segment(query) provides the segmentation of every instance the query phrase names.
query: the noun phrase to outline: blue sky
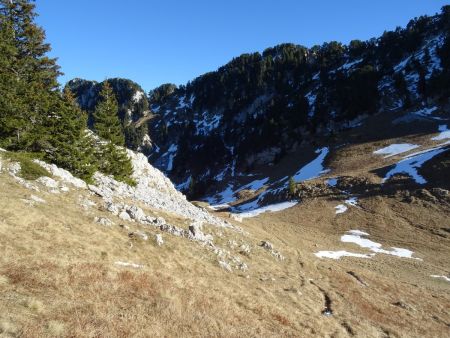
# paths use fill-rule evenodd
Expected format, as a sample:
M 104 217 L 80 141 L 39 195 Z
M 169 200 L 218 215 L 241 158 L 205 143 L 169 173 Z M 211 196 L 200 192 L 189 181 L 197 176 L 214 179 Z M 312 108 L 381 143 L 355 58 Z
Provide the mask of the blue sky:
M 348 43 L 352 39 L 366 39 L 378 36 L 385 30 L 391 30 L 398 26 L 405 26 L 410 19 L 417 16 L 434 14 L 450 1 L 430 0 L 316 0 L 312 1 L 288 0 L 192 0 L 188 1 L 160 0 L 37 0 L 38 23 L 46 30 L 47 38 L 53 49 L 51 55 L 59 58 L 59 63 L 65 75 L 60 79 L 61 83 L 75 77 L 101 81 L 109 77 L 120 77 L 132 79 L 138 83 L 147 91 L 163 83 L 183 84 L 206 72 L 214 70 L 242 53 L 261 51 L 268 47 L 285 42 L 297 43 L 308 47 L 332 40 Z

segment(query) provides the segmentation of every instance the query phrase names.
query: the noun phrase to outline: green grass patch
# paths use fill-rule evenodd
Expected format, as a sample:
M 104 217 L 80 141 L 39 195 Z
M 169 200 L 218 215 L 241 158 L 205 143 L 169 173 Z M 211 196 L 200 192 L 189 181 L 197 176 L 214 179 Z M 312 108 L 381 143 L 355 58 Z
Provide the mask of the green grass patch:
M 39 159 L 41 156 L 37 153 L 13 152 L 2 152 L 1 154 L 6 158 L 10 160 L 15 162 L 19 162 L 21 166 L 21 170 L 19 171 L 18 176 L 23 178 L 27 180 L 34 180 L 40 177 L 44 176 L 51 177 L 51 174 L 45 169 L 33 161 L 33 159 Z

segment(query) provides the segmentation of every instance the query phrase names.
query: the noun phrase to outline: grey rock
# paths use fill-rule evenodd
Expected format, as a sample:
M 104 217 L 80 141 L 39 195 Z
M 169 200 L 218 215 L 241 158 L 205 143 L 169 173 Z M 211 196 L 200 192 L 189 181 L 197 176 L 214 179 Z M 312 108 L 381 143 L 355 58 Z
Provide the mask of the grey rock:
M 147 217 L 142 209 L 134 205 L 127 207 L 127 212 L 130 216 L 130 217 L 138 222 L 146 222 L 146 217 Z
M 110 227 L 111 226 L 114 224 L 110 219 L 103 217 L 95 217 L 94 220 L 95 222 L 100 224 L 106 226 Z
M 107 201 L 106 200 L 105 205 L 106 210 L 107 210 L 115 215 L 118 215 L 119 213 L 119 207 L 111 201 Z
M 141 231 L 137 230 L 132 232 L 131 232 L 127 235 L 131 238 L 135 237 L 138 238 L 143 239 L 141 240 L 147 241 L 148 239 L 148 235 Z
M 268 241 L 262 241 L 260 245 L 262 247 L 267 250 L 273 250 L 273 244 Z
M 180 228 L 176 226 L 168 224 L 165 223 L 160 226 L 160 230 L 171 234 L 180 237 L 185 237 L 186 235 L 186 230 Z
M 125 221 L 130 221 L 132 220 L 129 214 L 124 210 L 123 211 L 119 213 L 118 217 Z
M 239 247 L 240 251 L 238 251 L 242 254 L 247 256 L 250 255 L 251 249 L 249 244 L 243 243 L 245 244 L 243 244 Z
M 248 269 L 249 269 L 247 264 L 243 262 L 239 264 L 238 265 L 238 269 L 242 271 L 248 271 Z

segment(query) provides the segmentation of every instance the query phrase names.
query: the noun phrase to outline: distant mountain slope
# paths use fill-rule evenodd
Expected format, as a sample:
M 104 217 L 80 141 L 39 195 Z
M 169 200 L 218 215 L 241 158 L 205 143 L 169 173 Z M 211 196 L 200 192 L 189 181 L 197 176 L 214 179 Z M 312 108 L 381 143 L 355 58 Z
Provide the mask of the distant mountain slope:
M 148 132 L 147 124 L 140 122 L 148 116 L 150 112 L 147 98 L 145 93 L 139 85 L 130 80 L 118 78 L 106 80 L 111 86 L 119 104 L 119 117 L 123 124 L 126 141 L 127 146 L 134 150 L 148 150 L 150 145 L 149 139 L 147 134 Z M 99 100 L 99 95 L 103 82 L 90 81 L 81 79 L 73 79 L 65 85 L 70 89 L 76 98 L 79 106 L 89 114 L 88 124 L 92 127 L 93 119 L 92 114 Z
M 399 122 L 411 122 L 419 117 L 413 112 L 431 112 L 448 115 L 450 79 L 450 6 L 445 6 L 439 15 L 431 17 L 425 16 L 411 20 L 406 28 L 384 33 L 381 37 L 365 41 L 354 40 L 347 46 L 337 42 L 332 42 L 310 48 L 292 44 L 284 44 L 266 49 L 263 53 L 243 54 L 217 70 L 198 77 L 184 86 L 165 84 L 149 93 L 150 108 L 157 117 L 142 124 L 147 124 L 151 141 L 151 149 L 145 150 L 150 162 L 162 170 L 191 197 L 220 202 L 228 192 L 246 191 L 245 187 L 255 180 L 269 178 L 264 184 L 272 184 L 277 192 L 285 194 L 287 178 L 291 176 L 300 178 L 297 171 L 316 156 L 313 152 L 326 148 L 329 155 L 343 131 L 365 124 L 369 116 L 396 116 Z M 76 90 L 79 103 L 86 107 L 85 98 L 93 89 Z M 138 147 L 140 141 L 133 143 L 128 146 Z

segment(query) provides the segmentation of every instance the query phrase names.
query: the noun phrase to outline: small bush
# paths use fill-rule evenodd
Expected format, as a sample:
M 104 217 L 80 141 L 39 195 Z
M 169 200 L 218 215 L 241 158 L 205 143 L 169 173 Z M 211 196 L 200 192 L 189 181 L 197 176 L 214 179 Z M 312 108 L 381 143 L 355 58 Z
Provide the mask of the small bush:
M 40 154 L 29 153 L 19 152 L 5 152 L 5 157 L 12 161 L 20 162 L 21 169 L 18 175 L 23 178 L 29 180 L 34 180 L 40 177 L 45 176 L 49 177 L 52 175 L 48 171 L 33 161 L 36 158 L 40 158 Z

